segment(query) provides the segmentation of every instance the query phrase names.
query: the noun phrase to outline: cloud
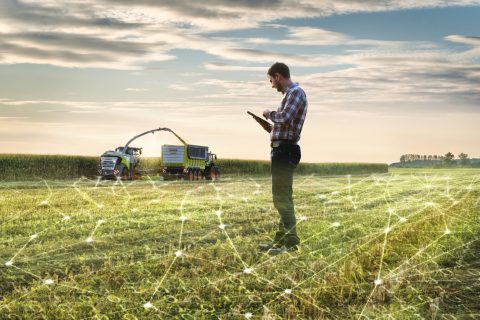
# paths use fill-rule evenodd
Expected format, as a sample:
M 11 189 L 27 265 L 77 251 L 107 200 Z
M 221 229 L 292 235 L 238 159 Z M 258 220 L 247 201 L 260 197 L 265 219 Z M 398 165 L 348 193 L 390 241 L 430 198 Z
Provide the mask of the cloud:
M 125 0 L 85 0 L 81 1 L 53 0 L 2 0 L 0 4 L 0 45 L 2 49 L 0 63 L 6 64 L 25 63 L 48 64 L 66 67 L 86 67 L 116 69 L 141 69 L 150 62 L 163 61 L 175 59 L 175 55 L 171 53 L 174 49 L 199 50 L 226 60 L 252 62 L 269 62 L 281 59 L 287 62 L 304 66 L 325 64 L 322 58 L 261 49 L 254 46 L 271 42 L 265 39 L 258 38 L 238 43 L 233 39 L 216 39 L 205 32 L 216 30 L 236 30 L 244 28 L 257 28 L 265 24 L 285 18 L 308 18 L 360 12 L 386 11 L 416 8 L 479 4 L 474 1 L 451 1 L 427 0 L 422 2 L 393 0 L 375 1 L 346 0 L 331 2 L 307 0 L 303 1 L 283 0 L 243 0 L 231 1 L 207 0 L 200 2 L 181 0 L 139 0 L 134 2 Z M 278 44 L 299 45 L 335 45 L 348 43 L 352 45 L 381 45 L 370 40 L 355 40 L 344 34 L 326 30 L 304 27 L 290 28 L 290 35 L 285 39 L 280 39 Z M 216 66 L 209 64 L 208 69 Z
M 125 88 L 125 91 L 132 92 L 144 92 L 149 91 L 148 89 L 144 88 Z
M 444 38 L 446 39 L 446 40 L 454 42 L 466 44 L 480 47 L 480 37 L 478 36 L 473 36 L 455 35 L 450 35 Z
M 188 91 L 192 89 L 188 86 L 184 84 L 172 84 L 168 86 L 170 88 L 174 90 L 181 91 Z
M 210 61 L 211 62 L 206 62 L 205 61 L 204 66 L 207 70 L 224 71 L 261 71 L 265 72 L 265 66 L 259 67 L 246 66 L 242 66 L 224 63 L 220 62 Z

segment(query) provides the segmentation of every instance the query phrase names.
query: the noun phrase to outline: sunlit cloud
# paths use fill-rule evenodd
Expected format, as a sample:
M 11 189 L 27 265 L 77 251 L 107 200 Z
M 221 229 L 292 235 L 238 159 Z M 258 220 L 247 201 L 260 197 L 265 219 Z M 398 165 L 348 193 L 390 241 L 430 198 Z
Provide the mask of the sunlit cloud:
M 125 91 L 132 92 L 144 92 L 149 91 L 148 89 L 144 88 L 125 88 Z

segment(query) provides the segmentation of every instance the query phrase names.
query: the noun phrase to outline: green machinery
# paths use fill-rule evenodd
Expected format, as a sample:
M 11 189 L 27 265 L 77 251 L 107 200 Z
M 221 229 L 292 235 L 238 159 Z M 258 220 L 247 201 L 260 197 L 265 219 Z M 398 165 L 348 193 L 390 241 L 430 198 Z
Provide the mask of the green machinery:
M 140 174 L 136 169 L 140 160 L 140 156 L 142 152 L 142 148 L 130 147 L 130 143 L 142 136 L 159 131 L 169 131 L 181 141 L 182 145 L 162 145 L 162 161 L 160 171 L 164 179 L 169 179 L 176 178 L 194 180 L 206 179 L 209 180 L 219 178 L 219 169 L 215 162 L 217 158 L 215 154 L 209 152 L 207 146 L 188 145 L 185 141 L 169 128 L 158 128 L 150 130 L 135 136 L 131 139 L 122 147 L 117 147 L 114 151 L 110 150 L 105 152 L 101 155 L 100 163 L 98 167 L 98 175 L 103 178 L 132 179 Z
M 162 175 L 165 180 L 170 179 L 178 179 L 199 180 L 204 179 L 208 180 L 217 179 L 220 177 L 220 173 L 218 165 L 216 164 L 217 156 L 209 151 L 207 146 L 191 145 L 188 144 L 174 132 L 169 130 L 172 133 L 182 142 L 182 145 L 162 145 L 162 162 L 161 167 L 162 171 Z

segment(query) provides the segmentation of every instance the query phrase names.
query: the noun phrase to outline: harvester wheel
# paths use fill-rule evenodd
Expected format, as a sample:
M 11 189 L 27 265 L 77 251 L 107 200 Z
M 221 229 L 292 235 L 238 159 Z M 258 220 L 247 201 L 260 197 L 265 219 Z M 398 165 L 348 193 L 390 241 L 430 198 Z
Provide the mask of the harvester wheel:
M 192 170 L 189 170 L 188 177 L 189 175 L 189 181 L 192 181 L 194 178 L 194 174 Z
M 129 179 L 129 174 L 128 170 L 124 165 L 120 165 L 118 169 L 119 170 L 119 174 L 118 174 L 117 178 L 119 178 L 123 180 L 125 180 Z

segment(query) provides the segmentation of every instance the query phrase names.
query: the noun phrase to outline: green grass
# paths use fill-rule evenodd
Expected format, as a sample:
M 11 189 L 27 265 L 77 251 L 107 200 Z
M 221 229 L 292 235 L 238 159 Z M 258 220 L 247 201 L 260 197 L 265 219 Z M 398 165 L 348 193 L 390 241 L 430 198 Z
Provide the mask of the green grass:
M 259 242 L 269 241 L 276 227 L 278 216 L 271 203 L 270 180 L 267 176 L 227 177 L 215 182 L 152 181 L 146 180 L 129 182 L 80 180 L 62 181 L 4 182 L 0 184 L 0 319 L 246 319 L 301 319 L 448 319 L 480 316 L 478 279 L 480 270 L 475 264 L 479 249 L 480 170 L 396 170 L 391 173 L 355 176 L 296 175 L 294 184 L 298 229 L 302 242 L 299 253 L 271 257 L 255 249 Z

